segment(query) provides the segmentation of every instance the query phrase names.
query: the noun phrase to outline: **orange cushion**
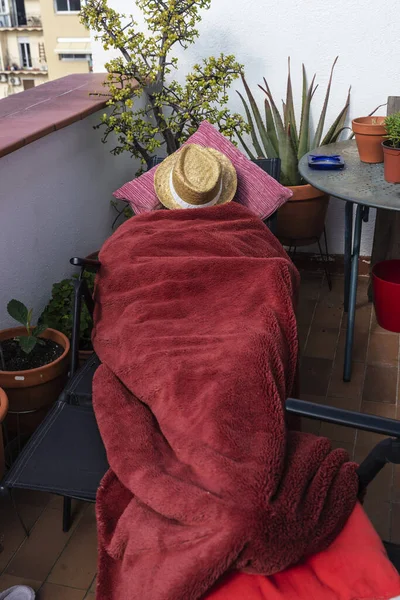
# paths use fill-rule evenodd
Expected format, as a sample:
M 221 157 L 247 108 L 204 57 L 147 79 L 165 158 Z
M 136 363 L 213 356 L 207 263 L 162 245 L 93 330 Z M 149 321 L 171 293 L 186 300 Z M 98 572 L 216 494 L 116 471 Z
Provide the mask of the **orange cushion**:
M 206 600 L 384 600 L 388 600 L 400 596 L 400 576 L 388 559 L 381 541 L 374 529 L 362 507 L 358 503 L 342 532 L 327 550 L 311 557 L 301 564 L 269 577 L 239 573 L 230 574 L 206 596 Z

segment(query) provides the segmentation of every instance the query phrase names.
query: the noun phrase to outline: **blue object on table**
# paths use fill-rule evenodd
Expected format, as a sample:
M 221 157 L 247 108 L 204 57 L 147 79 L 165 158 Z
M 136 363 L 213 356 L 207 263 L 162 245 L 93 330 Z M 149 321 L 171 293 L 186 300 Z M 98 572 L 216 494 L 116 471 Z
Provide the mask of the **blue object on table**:
M 341 155 L 314 155 L 310 154 L 308 157 L 308 164 L 310 168 L 314 169 L 327 170 L 331 170 L 342 169 L 345 164 L 343 159 Z

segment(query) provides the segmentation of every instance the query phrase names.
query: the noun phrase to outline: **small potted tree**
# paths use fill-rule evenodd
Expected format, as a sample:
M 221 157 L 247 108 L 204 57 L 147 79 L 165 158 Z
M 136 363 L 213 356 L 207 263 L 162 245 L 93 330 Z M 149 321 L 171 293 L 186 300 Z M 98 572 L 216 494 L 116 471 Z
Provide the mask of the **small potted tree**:
M 7 307 L 9 315 L 22 325 L 0 331 L 0 386 L 8 394 L 10 413 L 19 413 L 20 433 L 30 434 L 43 418 L 49 407 L 57 398 L 65 385 L 69 363 L 69 355 L 70 344 L 68 338 L 62 333 L 46 326 L 43 322 L 35 327 L 32 323 L 32 309 L 28 309 L 25 305 L 17 300 L 11 300 Z M 16 430 L 16 423 L 9 418 L 15 415 L 9 415 L 8 423 L 11 430 Z
M 384 172 L 385 180 L 390 183 L 400 183 L 400 111 L 385 117 L 385 126 L 387 134 L 382 144 L 384 156 Z

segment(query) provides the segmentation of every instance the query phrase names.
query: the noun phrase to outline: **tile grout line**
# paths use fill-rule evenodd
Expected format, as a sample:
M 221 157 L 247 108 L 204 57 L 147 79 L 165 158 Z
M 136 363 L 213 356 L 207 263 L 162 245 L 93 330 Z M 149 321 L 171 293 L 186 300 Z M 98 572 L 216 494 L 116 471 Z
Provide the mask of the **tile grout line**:
M 42 588 L 45 583 L 48 583 L 52 585 L 64 585 L 62 584 L 54 584 L 48 581 L 48 579 L 54 567 L 65 550 L 68 546 L 76 532 L 78 526 L 81 520 L 88 509 L 89 503 L 83 510 L 79 517 L 76 521 L 75 524 L 71 524 L 71 529 L 73 528 L 71 535 L 51 566 L 47 574 L 38 591 L 39 592 Z M 69 586 L 63 586 L 66 587 L 71 587 Z M 78 588 L 72 588 L 75 589 L 80 589 Z M 80 591 L 85 591 L 84 589 Z
M 29 537 L 25 535 L 25 536 L 18 547 L 14 552 L 6 564 L 4 568 L 1 572 L 1 576 L 2 575 L 8 574 L 7 573 L 6 571 L 13 559 L 15 558 L 17 554 L 25 544 L 29 538 Z M 32 526 L 29 530 L 29 534 L 31 535 L 39 520 L 48 506 L 50 502 L 51 498 L 50 497 L 45 505 L 44 505 L 42 510 L 32 525 Z M 14 507 L 13 509 L 15 513 L 16 512 Z M 22 529 L 22 525 L 20 522 L 21 527 Z

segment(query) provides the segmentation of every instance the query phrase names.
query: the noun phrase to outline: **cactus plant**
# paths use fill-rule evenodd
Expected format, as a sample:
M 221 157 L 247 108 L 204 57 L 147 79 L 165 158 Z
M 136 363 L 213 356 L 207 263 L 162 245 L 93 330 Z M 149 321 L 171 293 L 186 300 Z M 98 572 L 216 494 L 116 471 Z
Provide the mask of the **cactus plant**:
M 303 77 L 302 104 L 300 124 L 298 129 L 296 122 L 290 68 L 290 57 L 288 61 L 288 74 L 286 96 L 281 114 L 277 107 L 266 79 L 264 77 L 264 86 L 258 85 L 266 96 L 264 103 L 265 118 L 263 119 L 260 110 L 244 76 L 242 78 L 248 101 L 238 92 L 244 107 L 254 148 L 254 152 L 249 148 L 241 135 L 237 136 L 251 159 L 258 157 L 274 158 L 278 156 L 281 160 L 281 182 L 285 185 L 293 186 L 302 184 L 301 176 L 298 170 L 298 162 L 303 155 L 314 148 L 337 141 L 344 128 L 350 101 L 350 88 L 344 106 L 323 137 L 326 116 L 334 70 L 338 58 L 337 56 L 332 66 L 322 109 L 314 135 L 312 135 L 310 124 L 311 110 L 311 103 L 317 87 L 314 74 L 310 85 L 307 84 L 306 69 L 302 65 Z

